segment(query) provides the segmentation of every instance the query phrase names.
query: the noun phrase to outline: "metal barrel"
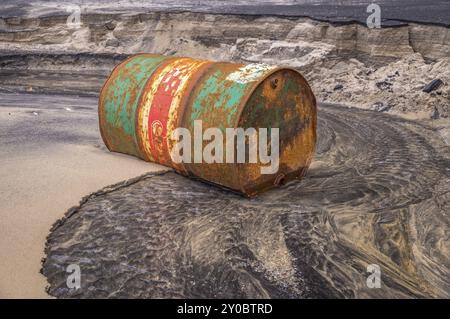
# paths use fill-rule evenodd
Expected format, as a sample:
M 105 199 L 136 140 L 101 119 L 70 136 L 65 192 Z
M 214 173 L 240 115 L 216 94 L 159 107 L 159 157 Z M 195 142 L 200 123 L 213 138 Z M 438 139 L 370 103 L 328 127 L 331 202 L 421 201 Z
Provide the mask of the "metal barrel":
M 174 168 L 179 173 L 196 178 L 251 196 L 304 175 L 311 161 L 315 149 L 317 117 L 315 97 L 306 80 L 294 69 L 263 64 L 241 64 L 222 62 L 214 62 L 183 57 L 167 57 L 149 54 L 139 54 L 126 59 L 114 69 L 102 88 L 99 101 L 99 118 L 102 137 L 109 150 L 134 155 L 146 160 Z M 279 154 L 275 171 L 263 172 L 262 168 L 269 166 L 267 158 L 262 158 L 261 145 L 268 146 L 267 155 L 275 150 L 270 142 L 271 133 L 275 128 L 279 131 Z M 174 160 L 174 154 L 179 151 L 180 139 L 174 132 L 182 127 L 192 138 L 189 149 L 183 149 L 183 155 L 190 154 L 188 161 Z M 228 148 L 227 129 L 241 128 L 244 133 L 254 132 L 255 135 L 247 134 L 240 147 L 238 138 L 234 138 Z M 237 159 L 238 148 L 244 146 L 245 160 Z M 207 160 L 202 156 L 208 150 L 215 160 Z M 211 150 L 213 137 L 220 140 L 218 146 Z M 266 139 L 261 139 L 261 129 L 266 129 Z M 252 145 L 258 147 L 255 153 L 250 152 Z M 253 159 L 251 154 L 258 154 Z
M 102 88 L 100 93 L 99 106 L 99 115 L 100 131 L 104 142 L 109 150 L 137 156 L 143 158 L 137 145 L 136 132 L 136 114 L 144 86 L 149 76 L 156 70 L 160 63 L 168 58 L 161 55 L 147 54 L 137 54 L 125 60 L 116 66 Z

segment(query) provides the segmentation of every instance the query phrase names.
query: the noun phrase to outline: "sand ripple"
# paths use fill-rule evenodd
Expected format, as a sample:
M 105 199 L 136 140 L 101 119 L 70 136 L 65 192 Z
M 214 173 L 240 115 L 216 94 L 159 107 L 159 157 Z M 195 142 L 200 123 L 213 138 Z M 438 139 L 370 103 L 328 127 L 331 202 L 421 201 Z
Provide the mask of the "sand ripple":
M 319 112 L 319 140 L 316 157 L 306 178 L 298 183 L 293 183 L 250 200 L 183 177 L 171 172 L 146 176 L 108 188 L 89 196 L 76 208 L 69 211 L 64 219 L 56 223 L 49 236 L 42 270 L 50 284 L 48 292 L 56 297 L 183 297 L 187 298 L 278 297 L 294 298 L 305 297 L 450 297 L 449 223 L 450 199 L 450 150 L 429 127 L 375 112 L 321 105 Z M 66 267 L 73 262 L 81 266 L 81 289 L 74 291 L 66 287 Z M 382 286 L 379 290 L 366 287 L 367 264 L 378 264 L 381 269 Z

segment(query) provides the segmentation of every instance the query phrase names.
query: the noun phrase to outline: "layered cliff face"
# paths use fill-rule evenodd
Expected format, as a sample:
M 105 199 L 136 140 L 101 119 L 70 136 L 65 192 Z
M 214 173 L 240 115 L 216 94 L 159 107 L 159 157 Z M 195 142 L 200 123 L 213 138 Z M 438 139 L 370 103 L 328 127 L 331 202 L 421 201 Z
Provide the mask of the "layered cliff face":
M 92 94 L 98 90 L 103 77 L 119 59 L 110 56 L 116 55 L 123 56 L 142 51 L 172 55 L 182 55 L 208 59 L 281 64 L 297 68 L 306 75 L 320 101 L 333 102 L 382 111 L 404 114 L 414 113 L 423 118 L 447 118 L 450 114 L 450 28 L 413 24 L 381 29 L 370 29 L 358 24 L 346 24 L 336 25 L 304 18 L 208 14 L 187 12 L 181 13 L 159 13 L 142 14 L 82 14 L 80 28 L 70 28 L 67 24 L 67 16 L 55 16 L 36 18 L 7 18 L 0 20 L 0 49 L 4 54 L 1 62 L 4 70 L 17 69 L 56 69 L 88 72 L 101 75 L 99 79 L 92 82 Z M 444 82 L 436 91 L 429 93 L 422 92 L 422 88 L 431 81 L 438 78 Z M 37 54 L 34 58 L 23 58 L 32 53 Z M 52 54 L 52 59 L 46 59 L 44 54 Z M 91 59 L 78 58 L 89 54 Z M 5 52 L 9 52 L 7 59 Z
M 448 57 L 450 50 L 450 29 L 445 27 L 413 24 L 389 28 L 371 29 L 359 24 L 344 24 L 338 25 L 301 18 L 209 14 L 188 12 L 180 13 L 165 13 L 157 12 L 145 14 L 81 14 L 81 24 L 79 28 L 71 28 L 66 24 L 68 16 L 57 16 L 30 18 L 0 18 L 0 34 L 1 48 L 43 49 L 51 50 L 58 49 L 78 50 L 82 49 L 97 52 L 110 52 L 133 53 L 137 50 L 147 50 L 164 53 L 188 49 L 200 57 L 220 59 L 227 59 L 239 39 L 256 38 L 262 40 L 284 40 L 291 43 L 300 41 L 325 43 L 331 45 L 338 51 L 347 50 L 365 53 L 375 56 L 402 57 L 406 54 L 418 52 L 425 58 L 435 59 Z M 214 48 L 223 48 L 223 52 L 212 50 L 200 51 L 201 47 Z

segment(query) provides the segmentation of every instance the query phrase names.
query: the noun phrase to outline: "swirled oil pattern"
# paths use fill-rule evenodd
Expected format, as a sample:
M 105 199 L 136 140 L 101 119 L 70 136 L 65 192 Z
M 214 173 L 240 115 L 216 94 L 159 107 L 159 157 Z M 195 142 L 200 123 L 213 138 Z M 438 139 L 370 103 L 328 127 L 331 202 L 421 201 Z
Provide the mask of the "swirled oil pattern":
M 295 298 L 344 297 L 348 298 L 383 297 L 450 297 L 449 215 L 450 211 L 450 150 L 428 126 L 383 114 L 343 107 L 322 105 L 319 109 L 318 144 L 315 159 L 305 179 L 265 193 L 254 199 L 247 199 L 220 189 L 169 172 L 157 175 L 150 175 L 106 189 L 88 197 L 54 226 L 48 238 L 42 271 L 49 281 L 48 293 L 57 297 L 122 297 L 247 298 L 278 297 Z M 81 289 L 68 289 L 66 267 L 71 264 L 79 264 L 81 272 Z M 366 282 L 368 264 L 377 264 L 381 271 L 381 288 L 369 288 Z

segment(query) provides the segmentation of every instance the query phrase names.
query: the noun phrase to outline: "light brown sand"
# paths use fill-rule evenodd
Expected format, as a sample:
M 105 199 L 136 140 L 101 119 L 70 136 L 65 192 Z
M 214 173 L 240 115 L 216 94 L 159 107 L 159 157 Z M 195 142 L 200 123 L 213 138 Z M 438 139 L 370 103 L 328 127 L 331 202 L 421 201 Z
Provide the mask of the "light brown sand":
M 124 155 L 106 152 L 93 146 L 85 145 L 57 145 L 52 148 L 22 153 L 11 158 L 0 158 L 0 245 L 0 298 L 48 298 L 45 289 L 47 284 L 45 278 L 39 273 L 46 237 L 52 224 L 58 219 L 62 217 L 65 211 L 79 202 L 82 197 L 103 187 L 150 171 L 165 170 L 162 166 L 146 162 Z

